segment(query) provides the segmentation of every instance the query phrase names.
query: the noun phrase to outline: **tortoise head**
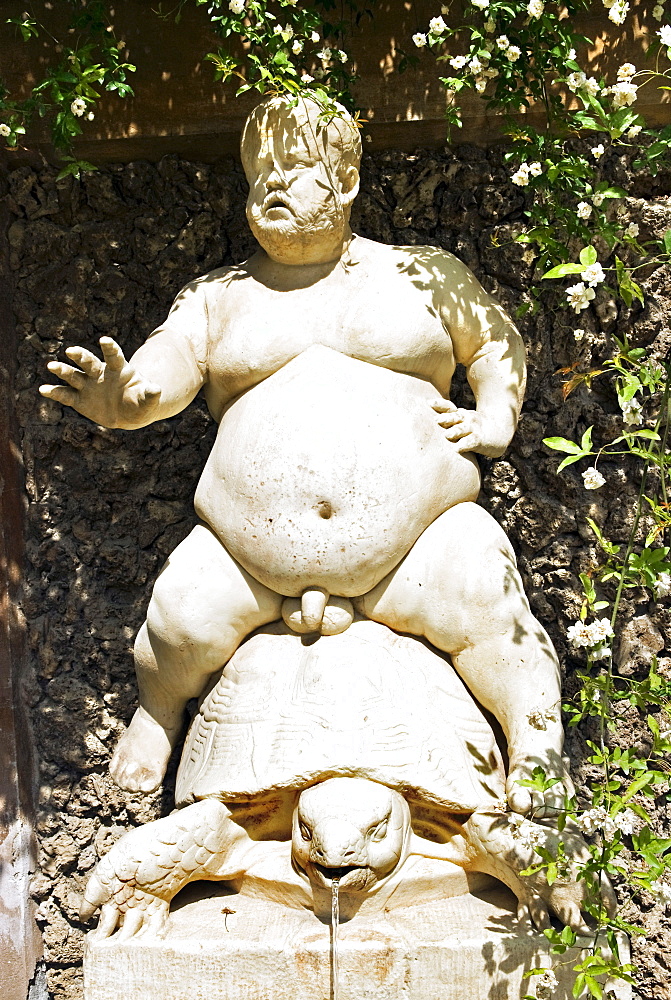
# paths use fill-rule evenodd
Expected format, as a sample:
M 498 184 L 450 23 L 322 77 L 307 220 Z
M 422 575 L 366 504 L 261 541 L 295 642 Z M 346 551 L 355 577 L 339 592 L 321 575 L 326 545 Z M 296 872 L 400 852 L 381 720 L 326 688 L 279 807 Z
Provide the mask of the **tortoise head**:
M 307 875 L 313 887 L 323 889 L 331 886 L 334 879 L 338 879 L 341 889 L 348 892 L 365 892 L 394 872 L 407 856 L 411 831 L 409 806 L 401 794 L 378 783 L 362 778 L 339 777 L 326 780 L 303 791 L 294 810 L 292 838 L 292 858 L 295 866 Z

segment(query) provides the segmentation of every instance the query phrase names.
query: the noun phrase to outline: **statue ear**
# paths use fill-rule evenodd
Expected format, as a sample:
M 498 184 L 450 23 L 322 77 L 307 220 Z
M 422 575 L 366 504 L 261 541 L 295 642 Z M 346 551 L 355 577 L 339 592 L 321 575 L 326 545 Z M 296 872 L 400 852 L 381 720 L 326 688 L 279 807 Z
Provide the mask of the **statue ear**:
M 339 177 L 341 192 L 341 202 L 344 208 L 350 206 L 358 193 L 360 181 L 359 172 L 356 166 L 350 165 L 340 172 Z

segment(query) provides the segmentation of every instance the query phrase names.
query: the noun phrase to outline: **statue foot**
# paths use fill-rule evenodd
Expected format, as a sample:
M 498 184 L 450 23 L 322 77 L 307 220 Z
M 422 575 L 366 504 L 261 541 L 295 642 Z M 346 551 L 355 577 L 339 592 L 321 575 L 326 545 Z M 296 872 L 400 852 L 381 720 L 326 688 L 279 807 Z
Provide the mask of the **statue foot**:
M 575 789 L 560 751 L 549 749 L 519 752 L 509 748 L 509 771 L 506 783 L 506 795 L 510 809 L 516 813 L 540 819 L 557 815 L 565 807 L 565 797 L 575 795 Z M 542 780 L 534 776 L 534 771 L 540 768 L 546 781 L 556 779 L 550 787 L 542 788 Z M 538 787 L 521 784 L 522 781 L 535 781 Z
M 180 730 L 170 733 L 157 723 L 143 708 L 138 708 L 128 728 L 119 741 L 110 763 L 109 771 L 112 778 L 119 787 L 127 791 L 148 793 L 156 790 L 161 784 L 173 748 Z

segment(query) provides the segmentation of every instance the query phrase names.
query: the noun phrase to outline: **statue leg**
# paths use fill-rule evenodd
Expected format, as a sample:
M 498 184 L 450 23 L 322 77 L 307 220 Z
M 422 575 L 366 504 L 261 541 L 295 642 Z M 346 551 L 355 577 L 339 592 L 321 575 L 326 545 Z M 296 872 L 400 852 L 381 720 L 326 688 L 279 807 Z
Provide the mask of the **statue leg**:
M 257 627 L 280 618 L 282 598 L 256 581 L 232 558 L 214 533 L 206 525 L 197 525 L 170 556 L 155 583 L 145 623 L 138 634 L 134 652 L 139 691 L 139 707 L 115 751 L 110 766 L 110 773 L 120 787 L 132 791 L 151 792 L 160 785 L 172 749 L 181 734 L 185 706 L 188 700 L 201 694 L 210 676 L 224 665 L 244 638 Z
M 226 880 L 237 878 L 245 869 L 246 861 L 255 844 L 243 828 L 231 820 L 228 808 L 216 799 L 206 799 L 126 833 L 97 864 L 87 884 L 80 913 L 82 919 L 88 919 L 98 907 L 102 910 L 96 937 L 109 937 L 120 924 L 119 939 L 130 937 L 142 929 L 161 936 L 166 929 L 170 900 L 189 882 L 204 879 Z
M 507 795 L 512 810 L 540 815 L 560 808 L 565 791 L 573 790 L 562 759 L 563 733 L 560 715 L 560 673 L 556 654 L 548 635 L 530 611 L 512 549 L 506 535 L 490 515 L 474 503 L 464 502 L 446 511 L 423 533 L 403 561 L 374 589 L 356 602 L 359 612 L 394 629 L 425 637 L 435 646 L 450 655 L 455 668 L 476 699 L 499 720 L 508 743 L 509 765 Z M 537 765 L 559 782 L 543 794 L 516 783 L 529 778 Z

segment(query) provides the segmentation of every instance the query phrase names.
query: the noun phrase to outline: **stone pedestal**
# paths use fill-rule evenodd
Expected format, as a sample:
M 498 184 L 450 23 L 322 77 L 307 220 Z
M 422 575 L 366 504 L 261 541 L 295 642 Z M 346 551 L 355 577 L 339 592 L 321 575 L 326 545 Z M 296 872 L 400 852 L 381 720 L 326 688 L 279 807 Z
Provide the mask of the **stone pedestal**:
M 175 902 L 167 935 L 163 940 L 137 938 L 117 943 L 115 937 L 102 941 L 88 940 L 85 957 L 85 1000 L 232 1000 L 334 1000 L 330 968 L 330 928 L 307 909 L 294 908 L 256 896 L 234 894 L 220 886 L 191 886 Z M 339 1000 L 518 1000 L 533 991 L 532 981 L 521 978 L 527 969 L 553 964 L 545 938 L 516 919 L 516 899 L 497 882 L 484 880 L 475 893 L 413 905 L 393 906 L 391 898 L 382 912 L 361 912 L 338 929 Z M 561 985 L 552 1000 L 569 1000 L 577 950 L 554 959 L 554 968 Z M 197 892 L 208 892 L 207 898 L 197 898 Z

